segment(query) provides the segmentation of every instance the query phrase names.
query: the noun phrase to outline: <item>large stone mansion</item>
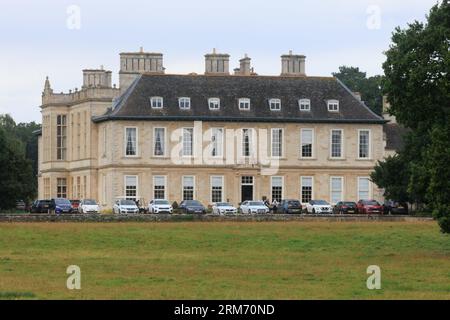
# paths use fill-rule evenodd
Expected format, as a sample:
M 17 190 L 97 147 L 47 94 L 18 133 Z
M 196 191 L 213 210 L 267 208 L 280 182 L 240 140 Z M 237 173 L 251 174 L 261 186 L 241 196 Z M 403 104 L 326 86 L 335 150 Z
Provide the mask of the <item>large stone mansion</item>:
M 229 55 L 214 52 L 205 56 L 205 74 L 171 75 L 165 73 L 162 54 L 141 52 L 120 54 L 120 88 L 112 85 L 111 72 L 101 69 L 83 71 L 83 87 L 67 93 L 54 93 L 47 77 L 42 98 L 42 131 L 39 137 L 39 198 L 63 197 L 73 199 L 94 198 L 105 208 L 111 208 L 116 197 L 123 197 L 149 200 L 161 198 L 179 202 L 184 199 L 197 199 L 206 205 L 226 200 L 237 206 L 242 200 L 267 198 L 272 199 L 292 198 L 307 202 L 311 199 L 323 199 L 332 202 L 370 198 L 382 200 L 382 192 L 371 183 L 369 176 L 377 162 L 389 153 L 383 128 L 388 121 L 373 113 L 362 101 L 358 94 L 352 92 L 335 77 L 310 77 L 305 75 L 305 56 L 290 53 L 281 57 L 281 76 L 262 76 L 255 73 L 247 56 L 240 60 L 240 67 L 229 73 Z

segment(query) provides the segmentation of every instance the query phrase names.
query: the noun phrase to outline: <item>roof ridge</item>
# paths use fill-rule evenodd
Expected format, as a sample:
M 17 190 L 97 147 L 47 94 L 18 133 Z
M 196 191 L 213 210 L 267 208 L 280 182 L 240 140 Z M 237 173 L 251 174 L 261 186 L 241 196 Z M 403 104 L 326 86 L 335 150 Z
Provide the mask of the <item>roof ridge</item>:
M 111 115 L 115 115 L 118 111 L 120 111 L 123 106 L 130 96 L 137 84 L 140 80 L 142 77 L 142 75 L 138 75 L 136 78 L 125 92 L 120 96 L 119 97 L 114 104 L 113 103 Z

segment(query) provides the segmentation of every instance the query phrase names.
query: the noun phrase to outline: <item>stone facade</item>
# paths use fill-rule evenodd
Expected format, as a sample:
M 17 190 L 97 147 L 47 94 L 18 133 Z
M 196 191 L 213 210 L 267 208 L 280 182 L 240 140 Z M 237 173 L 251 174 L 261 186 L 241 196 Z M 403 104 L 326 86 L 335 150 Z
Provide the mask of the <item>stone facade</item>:
M 146 54 L 142 52 L 121 54 L 121 89 L 110 84 L 110 72 L 98 70 L 85 70 L 83 88 L 67 94 L 54 94 L 47 79 L 42 99 L 42 133 L 39 139 L 39 198 L 66 197 L 71 199 L 94 198 L 104 208 L 111 208 L 116 198 L 127 196 L 126 177 L 133 177 L 136 184 L 133 195 L 147 202 L 155 197 L 155 177 L 164 177 L 164 197 L 171 201 L 180 202 L 183 198 L 183 177 L 194 177 L 194 197 L 207 206 L 213 202 L 212 177 L 221 177 L 221 200 L 230 202 L 237 206 L 243 199 L 242 184 L 251 186 L 252 199 L 273 198 L 275 183 L 281 181 L 281 188 L 276 191 L 283 198 L 304 199 L 302 192 L 302 177 L 310 177 L 312 182 L 312 198 L 333 202 L 332 192 L 341 191 L 340 199 L 357 201 L 362 194 L 382 201 L 382 193 L 370 182 L 367 190 L 363 190 L 361 179 L 368 178 L 377 161 L 385 158 L 385 144 L 382 123 L 347 122 L 337 123 L 311 122 L 307 123 L 242 121 L 238 122 L 222 121 L 188 120 L 167 121 L 146 119 L 94 121 L 95 117 L 110 113 L 112 107 L 127 95 L 126 89 L 134 83 L 133 78 L 140 72 L 163 74 L 162 54 Z M 290 54 L 282 57 L 283 68 L 282 73 L 291 73 L 289 77 L 304 76 L 304 57 Z M 213 128 L 222 128 L 224 133 L 222 157 L 211 157 L 208 152 L 210 145 L 209 137 Z M 251 128 L 254 133 L 254 160 L 241 156 L 242 128 Z M 180 157 L 178 151 L 182 147 L 181 138 L 184 128 L 193 128 L 194 150 L 192 157 Z M 313 157 L 301 158 L 301 129 L 313 129 Z M 282 129 L 282 155 L 275 158 L 271 156 L 271 129 Z M 342 157 L 331 158 L 331 130 L 342 130 Z M 362 160 L 358 155 L 360 130 L 369 132 L 369 156 Z M 136 131 L 136 155 L 126 156 L 126 127 Z M 164 155 L 154 155 L 155 128 L 164 128 Z M 219 73 L 228 73 L 228 56 L 214 53 L 207 56 L 207 75 L 213 77 L 210 60 L 225 59 L 225 69 L 217 69 Z M 289 57 L 299 59 L 301 66 L 291 70 L 288 66 Z M 338 177 L 342 183 L 340 190 L 332 190 L 332 177 Z M 249 73 L 250 66 L 245 66 L 245 75 L 259 77 L 254 73 Z M 247 179 L 242 177 L 252 177 L 251 184 Z M 91 77 L 98 74 L 101 78 Z

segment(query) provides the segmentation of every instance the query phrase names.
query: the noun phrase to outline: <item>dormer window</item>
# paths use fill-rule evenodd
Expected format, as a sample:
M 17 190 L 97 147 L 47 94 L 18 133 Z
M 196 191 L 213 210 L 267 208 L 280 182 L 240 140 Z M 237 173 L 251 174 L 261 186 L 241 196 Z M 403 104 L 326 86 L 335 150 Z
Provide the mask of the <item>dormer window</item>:
M 151 107 L 155 109 L 162 109 L 163 107 L 163 98 L 161 97 L 151 97 L 150 100 Z
M 219 110 L 220 108 L 220 99 L 218 98 L 210 98 L 208 101 L 209 109 L 212 110 Z
M 281 109 L 281 100 L 279 99 L 271 99 L 269 100 L 270 110 L 273 111 L 280 111 Z
M 310 111 L 311 109 L 311 104 L 309 99 L 300 99 L 299 102 L 299 110 L 302 111 Z
M 337 100 L 328 100 L 327 104 L 328 106 L 328 111 L 331 112 L 339 112 L 339 101 Z
M 248 98 L 240 98 L 239 101 L 239 109 L 242 110 L 250 110 L 250 99 Z
M 190 109 L 191 105 L 191 101 L 189 97 L 182 97 L 180 98 L 179 99 L 179 108 L 184 110 L 189 109 Z

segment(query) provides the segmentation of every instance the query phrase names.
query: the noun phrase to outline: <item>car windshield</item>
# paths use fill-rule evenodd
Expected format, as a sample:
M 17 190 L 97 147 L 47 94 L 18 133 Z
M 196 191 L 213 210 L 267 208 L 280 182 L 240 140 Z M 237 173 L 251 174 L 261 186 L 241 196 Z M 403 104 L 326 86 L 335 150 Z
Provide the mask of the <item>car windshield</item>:
M 354 202 L 344 202 L 343 204 L 347 206 L 356 206 L 356 203 Z
M 186 205 L 191 206 L 201 206 L 201 203 L 199 201 L 193 200 L 189 200 L 185 202 Z
M 132 200 L 120 200 L 120 205 L 122 205 L 133 206 L 137 204 Z
M 42 200 L 38 202 L 42 205 L 48 205 L 52 202 L 49 200 Z
M 314 203 L 312 204 L 319 205 L 328 205 L 328 202 L 327 202 L 323 200 L 316 200 L 312 202 Z
M 264 206 L 264 203 L 263 202 L 259 202 L 255 201 L 256 202 L 250 202 L 249 205 L 254 206 Z
M 222 207 L 231 206 L 231 204 L 227 203 L 217 203 L 218 208 L 219 207 Z
M 379 203 L 377 201 L 373 200 L 367 200 L 363 201 L 363 204 L 366 205 L 379 205 Z
M 298 201 L 288 201 L 288 205 L 291 206 L 300 206 L 300 202 Z
M 71 200 L 69 201 L 73 204 L 79 204 L 80 202 L 80 200 Z
M 84 200 L 84 204 L 87 205 L 95 205 L 97 204 L 95 200 L 90 200 L 91 199 L 87 200 Z
M 56 199 L 55 202 L 58 205 L 71 205 L 70 201 L 65 199 Z
M 153 202 L 157 205 L 169 205 L 169 202 L 165 200 L 156 200 Z

